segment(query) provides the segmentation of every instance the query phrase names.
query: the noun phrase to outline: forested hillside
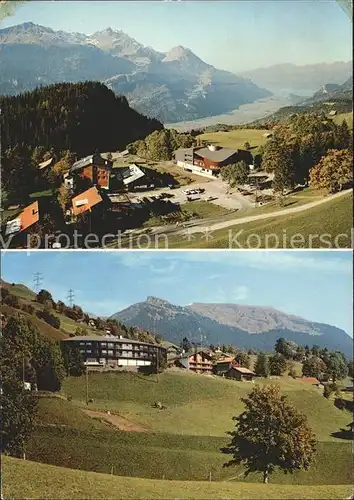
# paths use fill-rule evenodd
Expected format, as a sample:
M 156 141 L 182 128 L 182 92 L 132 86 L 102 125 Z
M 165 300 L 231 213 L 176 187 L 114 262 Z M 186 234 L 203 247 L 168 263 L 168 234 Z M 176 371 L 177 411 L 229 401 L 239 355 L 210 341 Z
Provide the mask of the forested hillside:
M 33 148 L 41 146 L 47 150 L 51 148 L 58 150 L 70 150 L 81 156 L 92 153 L 96 149 L 103 151 L 117 150 L 124 147 L 127 143 L 144 138 L 155 130 L 163 129 L 162 124 L 156 120 L 141 115 L 130 107 L 125 97 L 116 95 L 103 84 L 96 82 L 87 81 L 82 83 L 61 83 L 39 88 L 32 91 L 10 97 L 0 97 L 1 117 L 1 139 L 3 151 L 14 146 L 24 144 Z

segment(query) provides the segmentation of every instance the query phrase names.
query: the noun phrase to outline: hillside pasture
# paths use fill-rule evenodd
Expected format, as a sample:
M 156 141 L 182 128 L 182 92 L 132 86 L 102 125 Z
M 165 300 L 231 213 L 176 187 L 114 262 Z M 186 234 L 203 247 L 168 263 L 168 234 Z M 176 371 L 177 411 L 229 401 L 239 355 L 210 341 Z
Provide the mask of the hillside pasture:
M 272 235 L 268 244 L 268 248 L 351 248 L 351 230 L 352 226 L 353 202 L 352 192 L 337 199 L 329 201 L 325 204 L 314 207 L 302 212 L 240 224 L 212 231 L 208 242 L 202 233 L 195 234 L 195 239 L 188 240 L 180 236 L 169 236 L 169 248 L 239 248 L 233 241 L 233 237 L 238 234 L 237 241 L 242 249 L 266 248 L 266 235 Z M 291 240 L 294 235 L 301 235 L 301 240 Z M 326 236 L 321 240 L 319 235 Z
M 264 129 L 239 129 L 237 130 L 233 130 L 226 132 L 215 132 L 205 133 L 198 136 L 200 140 L 217 145 L 234 149 L 245 149 L 243 145 L 247 142 L 250 144 L 252 153 L 256 152 L 255 150 L 260 146 L 266 143 L 268 139 L 263 135 L 270 132 Z
M 342 124 L 343 121 L 346 121 L 350 129 L 353 129 L 353 112 L 349 112 L 347 113 L 341 113 L 334 117 L 333 120 L 337 125 Z
M 208 482 L 174 481 L 132 478 L 69 469 L 8 457 L 3 457 L 3 463 L 2 472 L 5 498 L 21 499 L 26 498 L 46 499 L 52 498 L 65 500 L 69 498 L 75 500 L 105 498 L 145 499 L 164 499 L 169 498 L 190 499 L 223 499 L 227 498 L 247 500 L 252 500 L 256 498 L 260 500 L 282 499 L 286 500 L 329 499 L 335 499 L 348 498 L 353 488 L 349 485 L 300 485 L 258 484 L 226 482 Z
M 53 340 L 60 340 L 67 337 L 71 333 L 75 333 L 78 327 L 87 329 L 87 335 L 94 334 L 98 335 L 102 333 L 89 327 L 88 325 L 80 323 L 63 314 L 59 314 L 56 310 L 52 312 L 60 321 L 60 329 L 55 329 L 40 319 L 36 315 L 32 315 L 3 304 L 0 306 L 6 308 L 2 311 L 12 315 L 15 312 L 19 313 L 20 312 L 26 315 L 40 330 L 44 335 Z M 20 304 L 29 304 L 34 308 L 35 313 L 43 310 L 43 305 L 36 301 L 36 293 L 24 285 L 16 284 L 3 283 L 3 285 L 8 291 L 19 299 Z
M 146 376 L 138 374 L 126 373 L 89 374 L 89 396 L 94 402 L 89 405 L 89 409 L 115 412 L 138 424 L 145 426 L 152 432 L 189 435 L 224 437 L 233 427 L 232 417 L 242 412 L 243 406 L 241 398 L 247 396 L 254 384 L 224 379 L 220 377 L 179 372 L 166 372 L 157 376 L 153 375 Z M 297 408 L 308 416 L 309 422 L 320 441 L 339 441 L 330 435 L 347 424 L 347 416 L 339 410 L 330 402 L 323 397 L 322 391 L 307 383 L 287 377 L 276 379 L 260 379 L 258 383 L 265 384 L 279 384 L 283 392 L 296 404 Z M 72 402 L 85 408 L 85 377 L 70 377 L 64 381 L 63 392 L 72 398 Z M 152 407 L 158 400 L 168 408 L 162 411 Z

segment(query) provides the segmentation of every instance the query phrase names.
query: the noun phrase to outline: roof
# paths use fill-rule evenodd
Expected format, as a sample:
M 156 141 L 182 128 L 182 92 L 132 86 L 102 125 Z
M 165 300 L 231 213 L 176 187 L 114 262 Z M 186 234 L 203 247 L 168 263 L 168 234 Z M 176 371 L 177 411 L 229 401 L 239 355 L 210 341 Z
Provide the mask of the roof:
M 77 170 L 79 170 L 85 167 L 97 163 L 95 162 L 99 163 L 100 167 L 105 168 L 111 168 L 112 162 L 109 160 L 102 158 L 100 154 L 93 154 L 88 156 L 87 156 L 75 162 L 72 166 L 70 170 L 71 172 Z
M 102 201 L 102 199 L 96 187 L 91 187 L 91 188 L 76 196 L 72 200 L 72 208 L 74 215 L 78 215 L 92 209 L 92 207 L 96 205 Z
M 191 350 L 183 354 L 182 354 L 181 358 L 187 358 L 196 354 L 202 353 L 210 357 L 211 359 L 212 355 L 210 354 L 210 350 L 206 349 L 199 349 L 195 350 Z
M 23 231 L 27 229 L 34 224 L 39 221 L 39 208 L 38 201 L 35 202 L 28 206 L 14 219 L 8 222 L 6 226 L 6 230 L 5 234 L 8 235 Z
M 232 370 L 233 369 L 243 374 L 246 374 L 255 375 L 255 373 L 247 368 L 244 367 L 232 366 Z
M 62 339 L 62 341 L 67 342 L 78 341 L 82 342 L 85 341 L 89 342 L 93 341 L 108 342 L 125 343 L 136 344 L 151 345 L 165 349 L 159 344 L 155 344 L 148 342 L 143 342 L 136 340 L 126 338 L 122 338 L 113 336 L 108 336 L 90 335 L 88 336 L 78 336 Z
M 317 378 L 313 377 L 298 377 L 297 380 L 304 382 L 310 383 L 314 385 L 316 385 L 320 383 L 320 382 Z
M 36 201 L 30 205 L 26 207 L 20 215 L 21 223 L 21 231 L 25 230 L 32 225 L 39 221 L 39 208 L 38 201 Z
M 224 161 L 235 154 L 237 154 L 237 150 L 236 150 L 229 148 L 220 147 L 220 148 L 215 150 L 215 151 L 210 150 L 208 147 L 203 147 L 195 150 L 195 152 L 197 155 L 215 162 L 220 162 Z
M 121 176 L 123 180 L 124 185 L 128 185 L 143 177 L 145 174 L 141 168 L 137 165 L 133 164 L 128 167 L 120 169 L 119 173 Z
M 52 161 L 53 161 L 53 157 L 49 158 L 49 159 L 38 164 L 38 168 L 40 169 L 43 169 L 50 165 L 51 165 Z
M 131 201 L 129 197 L 126 193 L 111 193 L 113 194 L 108 194 L 108 196 L 111 202 L 114 203 L 131 203 Z
M 72 171 L 75 170 L 80 169 L 89 165 L 93 163 L 93 156 L 95 155 L 89 155 L 77 161 L 72 165 L 71 169 Z
M 161 345 L 166 348 L 170 348 L 181 349 L 180 347 L 173 343 L 168 341 L 163 340 L 162 342 L 161 340 Z
M 228 363 L 230 363 L 234 361 L 234 357 L 224 357 L 222 358 L 217 360 L 215 364 Z

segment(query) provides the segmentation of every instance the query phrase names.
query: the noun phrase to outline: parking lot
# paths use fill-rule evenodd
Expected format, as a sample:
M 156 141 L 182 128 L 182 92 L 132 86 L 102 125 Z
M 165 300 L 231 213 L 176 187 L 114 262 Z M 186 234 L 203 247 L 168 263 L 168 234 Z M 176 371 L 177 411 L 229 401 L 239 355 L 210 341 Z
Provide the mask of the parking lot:
M 206 201 L 230 210 L 240 210 L 253 207 L 254 205 L 253 201 L 247 197 L 240 194 L 236 189 L 232 189 L 224 182 L 220 178 L 210 181 L 200 177 L 201 181 L 192 183 L 187 186 L 178 187 L 174 189 L 164 188 L 157 188 L 153 190 L 133 193 L 128 193 L 133 202 L 137 202 L 144 197 L 159 197 L 162 193 L 166 193 L 166 198 L 175 203 L 183 204 L 189 201 Z M 205 190 L 201 193 L 187 195 L 184 191 L 191 190 L 198 190 L 196 189 Z

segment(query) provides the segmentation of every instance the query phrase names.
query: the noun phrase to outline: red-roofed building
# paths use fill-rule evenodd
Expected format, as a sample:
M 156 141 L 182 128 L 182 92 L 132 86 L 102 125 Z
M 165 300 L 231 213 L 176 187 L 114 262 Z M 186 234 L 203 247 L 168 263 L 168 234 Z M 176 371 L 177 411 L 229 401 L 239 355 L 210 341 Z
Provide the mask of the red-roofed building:
M 38 201 L 37 201 L 28 206 L 14 219 L 6 223 L 6 236 L 18 233 L 26 230 L 34 224 L 39 221 L 39 208 Z
M 301 382 L 309 383 L 313 385 L 319 386 L 321 383 L 317 378 L 313 377 L 299 377 L 295 380 L 297 380 Z
M 72 200 L 72 211 L 75 216 L 80 215 L 88 211 L 91 212 L 93 207 L 102 202 L 102 198 L 96 187 L 92 187 L 76 196 Z
M 27 229 L 34 224 L 39 221 L 39 210 L 38 201 L 35 201 L 35 202 L 25 208 L 20 215 L 21 223 L 21 229 L 19 230 L 23 231 Z

